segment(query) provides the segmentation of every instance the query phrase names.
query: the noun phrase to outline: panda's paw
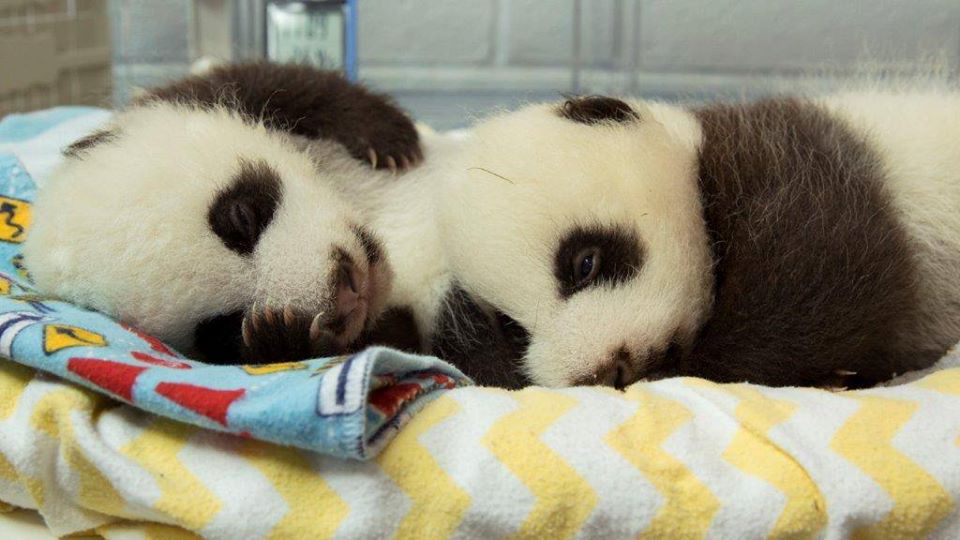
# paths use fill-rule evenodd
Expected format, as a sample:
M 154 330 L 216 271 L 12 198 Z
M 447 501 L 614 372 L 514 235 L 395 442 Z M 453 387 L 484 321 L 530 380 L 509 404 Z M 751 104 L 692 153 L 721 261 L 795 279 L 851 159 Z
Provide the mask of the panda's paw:
M 312 358 L 339 355 L 345 353 L 345 348 L 333 333 L 325 327 L 323 314 L 309 314 L 289 307 L 279 308 L 253 305 L 245 314 L 241 324 L 242 345 L 241 352 L 244 361 L 251 364 L 261 364 L 294 361 Z
M 423 158 L 418 132 L 410 119 L 400 111 L 391 107 L 386 107 L 367 119 L 362 133 L 357 133 L 351 140 L 343 142 L 355 158 L 368 163 L 375 169 L 397 172 L 409 169 L 417 165 Z

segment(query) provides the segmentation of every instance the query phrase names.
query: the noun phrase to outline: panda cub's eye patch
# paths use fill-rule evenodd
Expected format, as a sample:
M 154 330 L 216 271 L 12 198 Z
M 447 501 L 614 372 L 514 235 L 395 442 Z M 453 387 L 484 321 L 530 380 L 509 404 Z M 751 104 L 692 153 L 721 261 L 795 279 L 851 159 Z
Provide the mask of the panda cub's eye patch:
M 281 186 L 279 174 L 264 161 L 251 162 L 241 159 L 239 171 L 234 175 L 232 183 L 218 193 L 208 212 L 208 223 L 212 231 L 219 237 L 226 247 L 242 255 L 247 255 L 253 251 L 262 233 L 271 221 L 281 198 Z
M 613 285 L 627 281 L 637 275 L 643 262 L 643 249 L 639 238 L 632 229 L 618 226 L 605 227 L 601 226 L 577 227 L 568 232 L 561 240 L 555 254 L 554 274 L 558 282 L 560 295 L 565 299 L 588 287 L 606 284 Z

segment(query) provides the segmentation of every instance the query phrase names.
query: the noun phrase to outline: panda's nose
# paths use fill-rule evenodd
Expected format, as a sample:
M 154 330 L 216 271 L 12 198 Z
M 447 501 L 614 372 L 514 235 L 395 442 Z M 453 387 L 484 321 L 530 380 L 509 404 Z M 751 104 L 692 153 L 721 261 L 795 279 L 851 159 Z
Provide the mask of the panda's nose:
M 591 374 L 576 381 L 575 385 L 600 385 L 611 386 L 618 389 L 623 389 L 641 379 L 654 380 L 674 375 L 676 361 L 682 356 L 681 347 L 673 340 L 666 348 L 649 351 L 645 357 L 639 357 L 624 345 L 614 350 L 608 357 L 606 362 Z
M 356 309 L 360 300 L 360 295 L 362 288 L 363 275 L 353 262 L 347 259 L 340 262 L 338 267 L 337 280 L 336 305 L 337 313 L 342 316 L 348 315 Z
M 620 347 L 612 353 L 604 363 L 591 374 L 581 378 L 575 382 L 575 385 L 596 385 L 611 386 L 621 390 L 639 378 L 638 362 L 634 355 L 625 347 Z
M 625 347 L 621 347 L 613 354 L 611 358 L 607 385 L 613 386 L 617 389 L 622 389 L 638 379 L 637 361 L 633 354 Z

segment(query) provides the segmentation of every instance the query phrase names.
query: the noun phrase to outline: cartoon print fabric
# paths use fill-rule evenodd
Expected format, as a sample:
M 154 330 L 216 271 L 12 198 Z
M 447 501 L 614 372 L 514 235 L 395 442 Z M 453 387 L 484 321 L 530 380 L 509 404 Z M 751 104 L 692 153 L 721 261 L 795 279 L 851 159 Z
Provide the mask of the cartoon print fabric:
M 15 155 L 0 153 L 0 354 L 19 363 L 57 375 L 150 412 L 204 427 L 348 458 L 366 459 L 374 455 L 412 415 L 441 391 L 470 383 L 461 372 L 436 359 L 411 355 L 376 347 L 352 356 L 259 366 L 211 366 L 185 358 L 154 338 L 104 316 L 52 298 L 43 298 L 32 289 L 18 249 L 31 225 L 31 204 L 37 187 Z M 0 142 L 11 134 L 3 132 L 9 121 L 0 124 Z

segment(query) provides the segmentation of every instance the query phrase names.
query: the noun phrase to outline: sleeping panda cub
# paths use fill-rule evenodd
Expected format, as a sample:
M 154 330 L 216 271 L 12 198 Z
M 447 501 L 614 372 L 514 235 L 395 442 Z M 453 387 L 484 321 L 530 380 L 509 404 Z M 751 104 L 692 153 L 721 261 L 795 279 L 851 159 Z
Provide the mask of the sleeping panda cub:
M 477 125 L 465 155 L 463 172 L 439 182 L 438 226 L 455 285 L 450 291 L 436 337 L 439 350 L 480 382 L 505 386 L 602 384 L 623 387 L 637 380 L 679 376 L 780 385 L 864 387 L 931 364 L 960 338 L 960 97 L 957 91 L 864 91 L 812 99 L 782 98 L 690 108 L 653 102 L 589 97 L 530 107 Z M 443 329 L 468 329 L 467 337 Z
M 338 354 L 351 346 L 380 316 L 391 287 L 392 273 L 378 241 L 338 187 L 361 175 L 387 182 L 390 175 L 373 169 L 409 167 L 421 158 L 417 133 L 409 119 L 388 100 L 329 73 L 301 66 L 259 63 L 229 66 L 150 91 L 129 109 L 116 114 L 109 127 L 77 142 L 65 151 L 66 160 L 40 192 L 35 208 L 35 225 L 24 247 L 25 260 L 40 290 L 104 312 L 153 334 L 185 352 L 216 363 L 257 362 Z

